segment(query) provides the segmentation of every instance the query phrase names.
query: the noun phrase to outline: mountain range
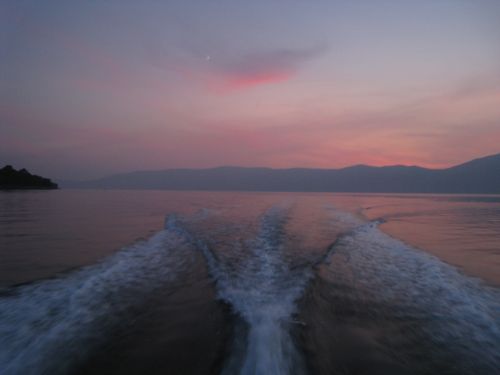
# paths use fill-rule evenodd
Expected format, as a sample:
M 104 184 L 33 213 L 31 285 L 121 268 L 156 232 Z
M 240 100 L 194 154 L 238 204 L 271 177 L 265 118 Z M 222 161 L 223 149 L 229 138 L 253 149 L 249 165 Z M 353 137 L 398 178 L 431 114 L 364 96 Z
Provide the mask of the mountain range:
M 300 168 L 282 169 L 235 167 L 221 167 L 205 169 L 171 169 L 155 171 L 139 171 L 115 175 L 88 181 L 61 182 L 62 187 L 75 188 L 138 189 L 250 191 L 356 192 L 399 193 L 466 193 L 500 194 L 500 153 L 471 161 L 445 169 L 431 169 L 415 166 L 403 166 L 399 165 L 379 167 L 359 165 L 338 169 L 320 169 Z

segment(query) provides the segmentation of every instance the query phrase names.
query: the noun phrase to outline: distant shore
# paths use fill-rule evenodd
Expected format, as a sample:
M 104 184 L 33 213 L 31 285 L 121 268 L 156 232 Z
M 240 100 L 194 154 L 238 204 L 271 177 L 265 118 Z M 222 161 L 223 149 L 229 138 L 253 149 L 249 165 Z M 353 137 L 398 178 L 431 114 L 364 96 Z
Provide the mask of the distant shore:
M 59 189 L 58 185 L 47 178 L 32 174 L 25 169 L 16 170 L 12 166 L 8 165 L 0 169 L 0 190 L 26 190 L 41 189 L 45 190 L 50 189 Z

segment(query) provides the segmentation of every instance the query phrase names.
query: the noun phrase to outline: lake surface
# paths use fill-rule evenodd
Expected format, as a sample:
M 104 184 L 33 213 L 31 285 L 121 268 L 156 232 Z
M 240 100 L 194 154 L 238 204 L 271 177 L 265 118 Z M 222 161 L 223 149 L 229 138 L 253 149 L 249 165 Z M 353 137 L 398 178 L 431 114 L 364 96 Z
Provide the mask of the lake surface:
M 464 374 L 500 374 L 500 196 L 341 194 L 79 190 L 0 192 L 0 374 Z

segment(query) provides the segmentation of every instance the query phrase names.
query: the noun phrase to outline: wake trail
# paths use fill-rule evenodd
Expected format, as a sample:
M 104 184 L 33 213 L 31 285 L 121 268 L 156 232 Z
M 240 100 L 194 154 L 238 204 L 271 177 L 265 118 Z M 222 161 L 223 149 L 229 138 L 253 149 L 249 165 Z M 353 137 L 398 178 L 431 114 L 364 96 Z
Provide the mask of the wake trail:
M 133 308 L 141 305 L 154 290 L 175 279 L 181 270 L 186 269 L 192 260 L 193 250 L 191 239 L 185 236 L 177 226 L 173 215 L 167 222 L 165 228 L 148 239 L 134 244 L 121 250 L 97 264 L 89 266 L 57 278 L 39 281 L 31 284 L 12 288 L 0 296 L 0 371 L 3 375 L 14 374 L 61 374 L 85 360 L 93 348 L 102 343 L 107 333 L 119 324 L 127 321 Z
M 426 347 L 426 356 L 421 362 L 431 367 L 442 364 L 455 374 L 497 373 L 500 369 L 500 291 L 464 274 L 432 255 L 404 243 L 386 234 L 378 228 L 383 219 L 366 223 L 360 222 L 339 238 L 331 249 L 323 267 L 328 280 L 338 292 L 338 300 L 352 307 L 352 318 L 369 316 L 374 320 L 379 319 L 412 322 L 414 345 Z M 353 218 L 347 218 L 353 224 Z
M 290 328 L 296 309 L 296 302 L 302 294 L 311 275 L 308 270 L 300 269 L 291 270 L 284 258 L 284 242 L 286 234 L 284 228 L 287 218 L 287 212 L 284 208 L 272 207 L 260 218 L 260 227 L 256 237 L 246 240 L 242 247 L 247 251 L 243 260 L 238 264 L 226 262 L 205 245 L 201 247 L 206 259 L 210 272 L 216 283 L 218 298 L 231 305 L 234 311 L 245 323 L 247 329 L 242 329 L 234 340 L 232 353 L 226 363 L 223 374 L 239 373 L 244 375 L 257 374 L 289 374 L 303 372 L 302 359 L 290 332 Z

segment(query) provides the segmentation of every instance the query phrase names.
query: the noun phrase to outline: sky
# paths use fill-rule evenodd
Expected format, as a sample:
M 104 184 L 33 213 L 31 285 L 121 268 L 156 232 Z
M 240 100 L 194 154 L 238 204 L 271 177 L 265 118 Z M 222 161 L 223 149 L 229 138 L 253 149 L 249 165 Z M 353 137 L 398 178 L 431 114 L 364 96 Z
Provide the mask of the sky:
M 443 168 L 478 157 L 500 152 L 500 0 L 344 0 L 272 0 L 70 1 L 46 1 L 0 0 L 0 162 L 56 179 L 89 179 L 126 171 L 225 166 L 241 166 L 337 168 L 355 164 L 386 165 L 399 164 Z

